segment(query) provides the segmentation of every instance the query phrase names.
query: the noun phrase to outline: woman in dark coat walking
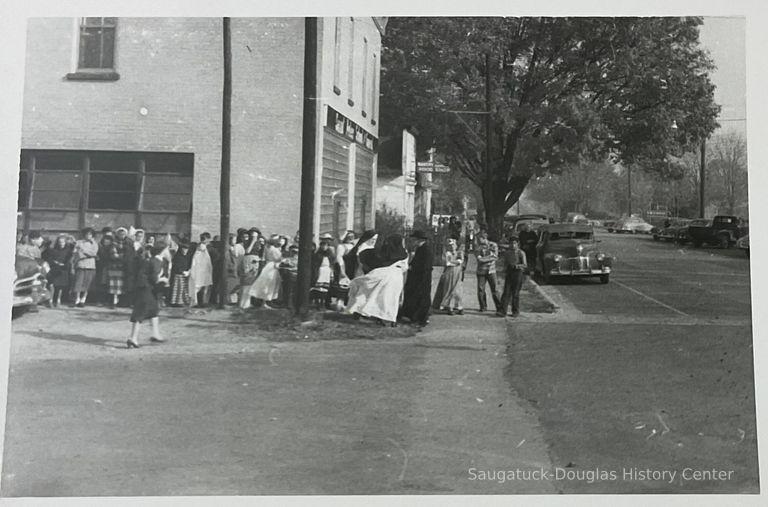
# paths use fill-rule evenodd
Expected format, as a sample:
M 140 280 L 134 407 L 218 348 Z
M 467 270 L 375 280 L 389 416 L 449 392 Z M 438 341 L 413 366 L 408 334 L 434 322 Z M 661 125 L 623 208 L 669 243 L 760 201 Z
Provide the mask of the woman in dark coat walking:
M 431 304 L 431 290 L 432 256 L 427 240 L 426 234 L 422 231 L 416 230 L 411 235 L 416 247 L 408 272 L 405 284 L 403 305 L 398 316 L 407 318 L 413 323 L 419 326 L 426 326 L 429 322 L 428 318 Z
M 165 342 L 161 335 L 159 325 L 159 303 L 158 298 L 160 293 L 168 284 L 168 277 L 163 274 L 163 257 L 167 254 L 168 244 L 163 240 L 158 240 L 150 249 L 151 258 L 148 259 L 140 255 L 135 257 L 136 268 L 134 272 L 134 304 L 130 319 L 132 326 L 131 335 L 127 342 L 127 348 L 139 348 L 138 339 L 139 325 L 146 320 L 150 320 L 152 328 L 151 342 Z

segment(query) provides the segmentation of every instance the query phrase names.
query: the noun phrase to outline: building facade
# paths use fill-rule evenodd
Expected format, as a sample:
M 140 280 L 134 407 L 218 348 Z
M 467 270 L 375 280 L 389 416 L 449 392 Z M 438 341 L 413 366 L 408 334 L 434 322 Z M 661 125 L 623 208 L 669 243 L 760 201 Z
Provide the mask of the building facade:
M 380 146 L 377 175 L 377 208 L 384 207 L 404 216 L 406 228 L 413 226 L 415 214 L 415 195 L 417 182 L 416 163 L 416 144 L 415 135 L 404 129 L 400 136 L 383 139 Z
M 39 18 L 30 20 L 28 27 L 20 171 L 18 228 L 24 230 L 75 231 L 83 227 L 134 225 L 156 233 L 219 232 L 223 70 L 223 34 L 221 18 Z M 235 18 L 231 19 L 233 79 L 231 165 L 231 225 L 256 226 L 269 233 L 293 234 L 298 228 L 301 176 L 304 51 L 304 18 Z M 316 196 L 314 234 L 373 226 L 378 135 L 379 55 L 386 18 L 319 18 L 318 23 L 318 68 Z

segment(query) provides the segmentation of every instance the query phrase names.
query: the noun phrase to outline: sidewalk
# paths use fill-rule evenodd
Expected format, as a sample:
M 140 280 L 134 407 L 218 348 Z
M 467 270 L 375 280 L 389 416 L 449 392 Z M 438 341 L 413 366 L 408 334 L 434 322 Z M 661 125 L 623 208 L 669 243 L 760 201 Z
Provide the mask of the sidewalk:
M 163 318 L 169 343 L 128 351 L 124 347 L 128 324 L 126 311 L 43 310 L 14 320 L 2 489 L 3 496 L 179 495 L 210 494 L 502 494 L 555 492 L 552 482 L 472 480 L 471 469 L 484 472 L 552 468 L 535 415 L 511 388 L 505 376 L 508 320 L 470 310 L 463 316 L 434 315 L 429 326 L 417 334 L 410 325 L 388 330 L 389 336 L 370 337 L 365 327 L 382 330 L 370 322 L 332 321 L 337 338 L 274 341 L 276 330 L 262 331 L 248 321 L 233 322 L 230 312 L 214 311 L 189 318 Z M 474 276 L 467 272 L 465 287 L 474 289 Z

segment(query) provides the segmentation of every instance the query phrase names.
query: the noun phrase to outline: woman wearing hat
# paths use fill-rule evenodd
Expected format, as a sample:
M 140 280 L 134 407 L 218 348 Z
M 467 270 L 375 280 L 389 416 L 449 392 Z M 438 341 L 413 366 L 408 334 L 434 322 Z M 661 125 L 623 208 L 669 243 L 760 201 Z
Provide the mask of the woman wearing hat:
M 275 235 L 270 238 L 265 247 L 263 261 L 263 267 L 257 279 L 246 293 L 246 297 L 252 297 L 264 302 L 264 308 L 271 309 L 268 303 L 279 298 L 281 281 L 278 265 L 282 257 L 279 247 L 279 237 Z
M 178 247 L 171 264 L 171 280 L 172 284 L 170 301 L 170 305 L 174 307 L 185 306 L 189 306 L 191 299 L 189 293 L 189 277 L 191 265 L 190 245 L 186 238 L 180 238 L 178 242 Z

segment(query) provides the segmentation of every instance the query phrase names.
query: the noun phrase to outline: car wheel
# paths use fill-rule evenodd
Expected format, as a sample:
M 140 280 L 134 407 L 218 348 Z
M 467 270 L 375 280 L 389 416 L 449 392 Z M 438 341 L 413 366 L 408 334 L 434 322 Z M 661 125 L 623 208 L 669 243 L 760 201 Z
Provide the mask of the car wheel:
M 660 237 L 656 234 L 653 235 L 653 240 L 655 241 L 659 241 L 660 239 Z
M 730 246 L 730 239 L 728 235 L 726 234 L 722 234 L 718 236 L 718 244 L 720 248 L 724 249 L 728 249 Z
M 551 281 L 551 275 L 546 271 L 545 271 L 541 273 L 541 281 L 543 285 L 548 285 Z
M 603 275 L 600 275 L 600 280 L 601 284 L 605 284 L 609 283 L 609 275 L 607 274 Z
M 700 248 L 702 245 L 702 241 L 700 240 L 693 240 L 693 246 L 696 248 Z

